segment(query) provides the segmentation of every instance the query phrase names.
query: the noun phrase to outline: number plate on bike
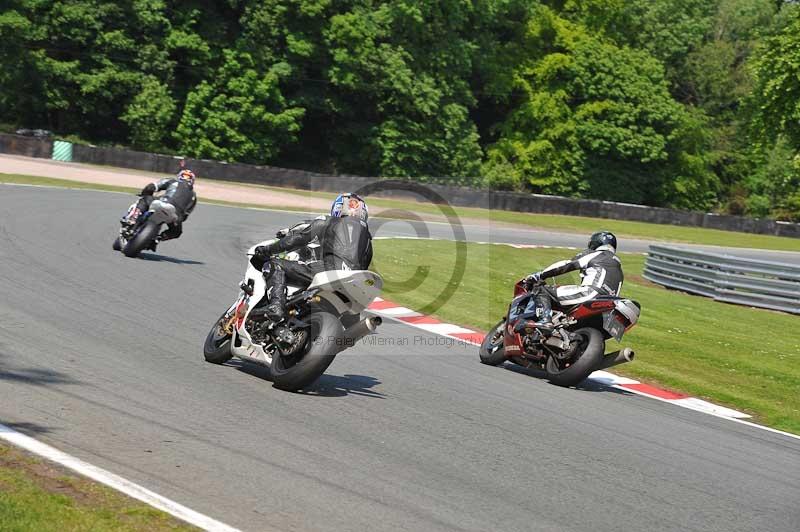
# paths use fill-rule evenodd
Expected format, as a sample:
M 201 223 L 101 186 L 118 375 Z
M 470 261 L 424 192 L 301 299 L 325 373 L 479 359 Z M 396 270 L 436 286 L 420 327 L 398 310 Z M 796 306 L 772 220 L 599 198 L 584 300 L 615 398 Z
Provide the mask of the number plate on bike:
M 621 340 L 625 331 L 625 327 L 620 321 L 616 319 L 614 312 L 609 312 L 604 314 L 604 329 L 614 338 L 618 341 L 622 341 Z

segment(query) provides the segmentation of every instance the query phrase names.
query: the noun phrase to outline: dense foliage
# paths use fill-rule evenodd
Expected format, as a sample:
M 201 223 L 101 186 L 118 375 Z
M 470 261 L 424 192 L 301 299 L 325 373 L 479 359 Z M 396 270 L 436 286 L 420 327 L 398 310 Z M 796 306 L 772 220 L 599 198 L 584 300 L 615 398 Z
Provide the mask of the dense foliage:
M 800 5 L 790 0 L 193 0 L 4 0 L 0 20 L 0 122 L 11 127 L 45 128 L 93 141 L 225 160 L 302 167 L 327 172 L 406 177 L 497 188 L 800 220 Z

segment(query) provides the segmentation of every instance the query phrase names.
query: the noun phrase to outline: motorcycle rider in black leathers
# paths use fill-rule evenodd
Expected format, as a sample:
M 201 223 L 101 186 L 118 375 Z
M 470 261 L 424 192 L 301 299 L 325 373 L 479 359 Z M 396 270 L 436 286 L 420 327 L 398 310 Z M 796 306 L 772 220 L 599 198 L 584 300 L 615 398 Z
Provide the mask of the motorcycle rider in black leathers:
M 196 205 L 197 198 L 193 188 L 196 176 L 190 169 L 182 168 L 175 178 L 167 178 L 151 183 L 144 187 L 140 193 L 141 197 L 137 206 L 140 213 L 146 213 L 154 199 L 153 194 L 157 191 L 165 191 L 160 200 L 172 204 L 175 208 L 178 219 L 168 225 L 167 227 L 157 238 L 150 248 L 155 251 L 156 242 L 179 238 L 182 233 L 182 225 Z
M 611 232 L 603 231 L 592 234 L 587 249 L 579 253 L 571 260 L 559 261 L 538 272 L 529 275 L 525 280 L 527 284 L 534 285 L 543 280 L 580 269 L 581 285 L 567 285 L 555 287 L 545 286 L 534 286 L 535 298 L 535 309 L 529 308 L 525 312 L 536 312 L 537 318 L 536 326 L 544 329 L 552 327 L 552 301 L 556 301 L 560 307 L 571 306 L 591 300 L 601 295 L 619 295 L 624 278 L 620 259 L 616 256 L 617 239 Z
M 255 256 L 264 260 L 262 270 L 271 293 L 266 311 L 269 319 L 278 322 L 285 318 L 287 291 L 287 281 L 298 286 L 308 286 L 317 273 L 332 270 L 367 270 L 372 260 L 372 238 L 368 226 L 368 211 L 365 201 L 356 194 L 344 193 L 337 197 L 332 206 L 330 217 L 325 215 L 301 223 L 287 230 L 278 233 L 280 240 L 266 246 L 255 247 Z M 276 257 L 276 254 L 300 250 L 311 243 L 318 243 L 321 251 L 321 261 L 315 257 L 301 256 L 301 261 L 291 261 Z

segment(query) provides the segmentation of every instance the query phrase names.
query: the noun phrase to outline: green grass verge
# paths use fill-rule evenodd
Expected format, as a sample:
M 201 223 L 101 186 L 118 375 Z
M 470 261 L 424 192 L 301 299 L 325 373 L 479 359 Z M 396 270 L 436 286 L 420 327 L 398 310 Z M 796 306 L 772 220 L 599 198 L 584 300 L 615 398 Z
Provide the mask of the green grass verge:
M 615 372 L 748 412 L 767 425 L 800 435 L 800 317 L 770 311 L 725 304 L 701 297 L 667 290 L 641 278 L 644 256 L 622 254 L 626 280 L 622 294 L 639 301 L 643 308 L 641 321 L 623 340 L 638 353 L 635 362 L 614 368 Z M 568 256 L 570 251 L 553 249 L 516 249 L 508 246 L 468 244 L 465 274 L 452 296 L 434 315 L 445 321 L 486 331 L 504 315 L 511 297 L 514 282 L 522 276 Z M 408 307 L 419 309 L 429 304 L 448 282 L 455 265 L 455 242 L 398 240 L 376 240 L 374 268 L 386 279 L 384 297 Z M 416 289 L 408 282 L 420 266 L 429 270 L 427 278 Z M 562 284 L 577 282 L 573 274 L 559 279 Z M 616 341 L 608 344 L 609 350 L 616 350 Z
M 730 247 L 741 247 L 783 251 L 800 251 L 800 239 L 690 227 L 655 224 L 641 222 L 558 215 L 522 213 L 466 207 L 454 207 L 456 214 L 463 219 L 489 220 L 493 222 L 518 224 L 535 228 L 587 235 L 601 229 L 613 231 L 620 237 Z M 133 188 L 23 175 L 0 174 L 0 182 L 128 192 L 139 192 Z M 371 198 L 369 202 L 374 212 L 380 214 L 380 210 L 408 211 L 422 215 L 442 215 L 441 209 L 434 205 L 405 200 Z M 331 199 L 332 194 L 241 183 L 219 182 L 265 189 L 300 196 Z M 215 204 L 259 208 L 272 208 L 287 211 L 287 206 L 258 203 L 236 203 L 203 198 L 202 202 Z M 398 218 L 408 218 L 400 213 L 387 217 Z
M 116 531 L 188 531 L 197 529 L 179 521 L 171 516 L 101 485 L 68 472 L 4 444 L 0 444 L 0 529 L 10 532 Z
M 800 239 L 701 228 L 587 217 L 526 213 L 467 207 L 454 207 L 456 214 L 463 219 L 476 219 L 523 225 L 535 228 L 555 230 L 559 232 L 583 234 L 588 235 L 601 229 L 611 231 L 622 237 L 729 247 L 741 247 L 785 251 L 800 251 Z M 418 213 L 442 215 L 442 211 L 436 205 L 400 200 L 373 198 L 368 201 L 372 208 L 407 210 Z M 263 188 L 305 196 L 330 198 L 330 193 L 312 192 L 272 187 Z

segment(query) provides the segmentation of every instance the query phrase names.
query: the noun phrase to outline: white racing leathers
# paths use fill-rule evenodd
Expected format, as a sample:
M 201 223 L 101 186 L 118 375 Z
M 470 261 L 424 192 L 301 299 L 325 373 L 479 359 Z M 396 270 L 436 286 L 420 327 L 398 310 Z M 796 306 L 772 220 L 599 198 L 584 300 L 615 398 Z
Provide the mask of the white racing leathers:
M 558 262 L 551 265 L 542 271 L 542 279 L 553 277 L 580 269 L 581 285 L 564 285 L 548 291 L 561 306 L 569 306 L 581 303 L 595 298 L 600 295 L 619 295 L 624 279 L 620 260 L 609 246 L 602 246 L 596 250 L 587 249 L 576 255 L 573 259 Z

